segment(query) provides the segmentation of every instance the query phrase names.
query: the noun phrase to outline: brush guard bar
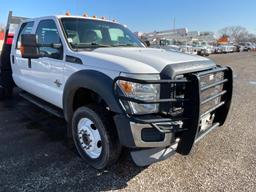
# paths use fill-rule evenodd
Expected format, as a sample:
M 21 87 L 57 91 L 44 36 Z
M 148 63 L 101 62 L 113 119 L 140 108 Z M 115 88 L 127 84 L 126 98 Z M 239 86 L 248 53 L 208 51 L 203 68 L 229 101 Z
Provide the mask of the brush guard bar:
M 175 133 L 179 133 L 180 140 L 177 148 L 177 152 L 186 155 L 191 151 L 193 144 L 216 127 L 223 125 L 226 119 L 230 107 L 232 95 L 233 83 L 233 76 L 232 69 L 228 67 L 221 67 L 219 66 L 213 69 L 201 72 L 197 72 L 184 75 L 184 78 L 175 80 L 142 80 L 126 77 L 119 77 L 114 80 L 114 93 L 118 102 L 134 102 L 140 104 L 148 104 L 175 103 L 184 102 L 184 111 L 181 116 L 175 117 L 159 112 L 158 114 L 144 115 L 134 115 L 128 114 L 126 110 L 123 109 L 125 114 L 130 121 L 141 124 L 149 124 L 156 128 L 161 132 L 166 133 L 170 132 Z M 128 81 L 143 84 L 156 84 L 172 86 L 186 84 L 185 94 L 184 98 L 177 98 L 171 94 L 163 98 L 148 101 L 131 98 L 126 96 L 121 93 L 117 85 L 118 80 Z M 214 112 L 215 116 L 211 126 L 206 129 L 205 131 L 201 130 L 200 125 L 201 119 L 207 115 L 212 113 Z M 201 79 L 209 75 L 213 76 L 219 72 L 223 72 L 223 79 L 209 83 L 203 86 L 201 84 Z M 202 93 L 215 87 L 222 86 L 221 90 L 205 98 L 202 98 Z M 217 99 L 220 101 L 203 112 L 202 110 L 202 106 Z

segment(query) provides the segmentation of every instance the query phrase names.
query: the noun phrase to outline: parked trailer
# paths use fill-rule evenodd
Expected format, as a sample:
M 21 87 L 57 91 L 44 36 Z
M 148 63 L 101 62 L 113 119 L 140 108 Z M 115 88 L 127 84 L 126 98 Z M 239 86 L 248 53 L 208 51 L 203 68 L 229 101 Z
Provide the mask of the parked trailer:
M 23 17 L 13 16 L 12 11 L 10 11 L 8 17 L 7 23 L 4 35 L 3 42 L 0 60 L 0 97 L 7 96 L 11 95 L 13 87 L 15 87 L 15 83 L 13 81 L 12 77 L 12 73 L 10 57 L 11 50 L 14 34 L 20 23 L 26 19 L 28 18 Z

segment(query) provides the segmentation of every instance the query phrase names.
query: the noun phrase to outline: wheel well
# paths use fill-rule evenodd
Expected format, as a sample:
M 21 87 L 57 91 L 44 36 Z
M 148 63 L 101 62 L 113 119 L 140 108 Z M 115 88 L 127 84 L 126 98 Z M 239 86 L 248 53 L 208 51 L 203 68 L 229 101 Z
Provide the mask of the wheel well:
M 114 115 L 117 113 L 112 112 L 106 103 L 102 98 L 102 97 L 93 91 L 89 89 L 84 88 L 80 88 L 75 92 L 72 103 L 73 104 L 72 109 L 73 107 L 73 113 L 80 107 L 88 105 L 94 105 L 94 104 L 106 109 L 109 113 L 110 117 L 112 117 L 111 121 L 114 123 L 114 118 L 113 120 Z M 71 127 L 68 130 L 68 137 L 72 137 Z M 114 125 L 114 130 L 117 131 L 115 124 Z
M 91 104 L 99 104 L 104 107 L 106 108 L 108 107 L 105 101 L 96 93 L 89 89 L 83 88 L 79 88 L 75 93 L 73 100 L 73 111 L 74 111 L 80 107 L 83 106 Z

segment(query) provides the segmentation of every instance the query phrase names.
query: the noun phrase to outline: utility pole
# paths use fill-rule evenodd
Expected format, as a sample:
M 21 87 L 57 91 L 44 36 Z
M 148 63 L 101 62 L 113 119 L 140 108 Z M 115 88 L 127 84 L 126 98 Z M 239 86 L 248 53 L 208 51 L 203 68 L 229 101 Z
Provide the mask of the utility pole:
M 174 16 L 173 23 L 173 30 L 175 33 L 176 27 L 176 18 Z

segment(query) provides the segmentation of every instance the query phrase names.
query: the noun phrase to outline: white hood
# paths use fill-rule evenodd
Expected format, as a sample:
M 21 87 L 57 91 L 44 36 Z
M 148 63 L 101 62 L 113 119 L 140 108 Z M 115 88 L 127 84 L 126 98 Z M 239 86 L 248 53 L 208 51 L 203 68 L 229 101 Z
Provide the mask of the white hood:
M 121 70 L 119 71 L 134 73 L 158 73 L 162 71 L 167 65 L 180 63 L 184 63 L 196 61 L 209 61 L 209 59 L 202 57 L 164 50 L 165 49 L 143 48 L 123 48 L 117 47 L 119 48 L 98 48 L 93 51 L 89 52 L 81 52 L 85 56 L 85 63 L 92 65 L 99 65 L 99 67 L 105 67 L 111 70 L 112 69 Z M 91 64 L 89 63 L 96 59 L 105 61 L 105 63 L 99 64 L 99 62 L 95 62 Z

